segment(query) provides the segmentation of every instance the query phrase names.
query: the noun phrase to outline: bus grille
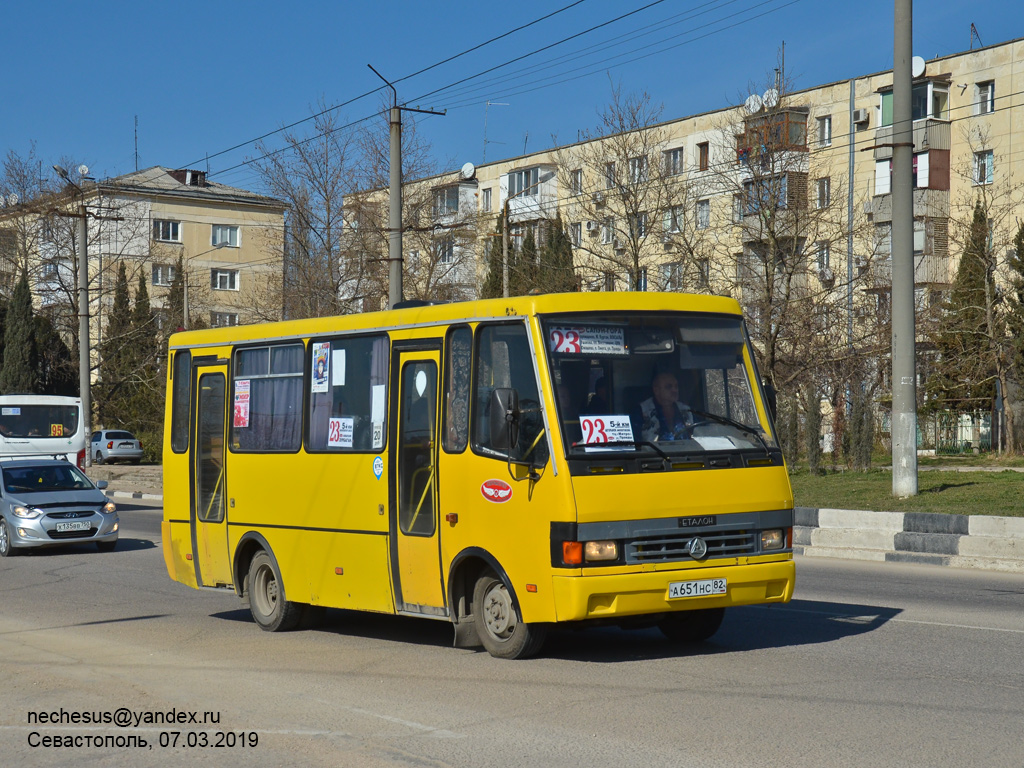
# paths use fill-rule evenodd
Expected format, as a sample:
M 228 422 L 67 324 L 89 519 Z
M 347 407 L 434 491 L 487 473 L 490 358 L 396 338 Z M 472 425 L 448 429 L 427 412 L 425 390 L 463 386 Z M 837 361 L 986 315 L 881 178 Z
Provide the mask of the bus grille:
M 689 547 L 694 535 L 665 534 L 634 539 L 626 544 L 626 563 L 665 562 L 692 559 L 689 553 Z M 734 557 L 756 554 L 755 533 L 746 531 L 729 531 L 701 533 L 697 535 L 707 544 L 707 553 L 704 559 Z

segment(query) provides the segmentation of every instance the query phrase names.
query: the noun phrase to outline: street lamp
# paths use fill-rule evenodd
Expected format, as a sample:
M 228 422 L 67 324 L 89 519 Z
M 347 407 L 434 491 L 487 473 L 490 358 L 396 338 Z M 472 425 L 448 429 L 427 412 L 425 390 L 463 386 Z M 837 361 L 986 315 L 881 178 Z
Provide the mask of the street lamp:
M 80 195 L 80 201 L 78 215 L 78 294 L 80 393 L 85 431 L 86 436 L 91 434 L 91 385 L 88 286 L 87 221 L 87 212 L 84 192 L 79 185 L 72 181 L 67 171 L 59 165 L 54 165 L 53 169 L 64 181 L 77 189 Z M 91 452 L 87 450 L 85 456 L 85 468 L 91 467 Z

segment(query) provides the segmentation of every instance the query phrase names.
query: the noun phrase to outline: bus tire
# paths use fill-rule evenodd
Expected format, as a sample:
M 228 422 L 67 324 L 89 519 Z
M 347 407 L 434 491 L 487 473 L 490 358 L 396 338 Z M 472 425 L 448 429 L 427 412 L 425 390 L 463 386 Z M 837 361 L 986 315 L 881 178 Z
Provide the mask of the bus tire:
M 287 631 L 295 628 L 301 620 L 303 605 L 286 600 L 283 583 L 273 559 L 266 551 L 261 550 L 254 555 L 247 572 L 246 587 L 248 593 L 251 613 L 255 622 L 265 631 Z
M 503 581 L 491 570 L 482 573 L 476 582 L 473 594 L 473 614 L 480 641 L 493 657 L 505 659 L 523 659 L 534 655 L 541 649 L 547 634 L 547 626 L 542 624 L 530 624 L 520 621 L 515 609 L 510 591 Z
M 706 641 L 716 633 L 720 626 L 724 617 L 725 608 L 711 608 L 707 609 L 680 611 L 668 614 L 658 624 L 660 631 L 671 641 L 681 643 L 698 643 Z
M 18 554 L 17 550 L 13 545 L 9 527 L 4 519 L 0 518 L 0 557 L 12 557 Z

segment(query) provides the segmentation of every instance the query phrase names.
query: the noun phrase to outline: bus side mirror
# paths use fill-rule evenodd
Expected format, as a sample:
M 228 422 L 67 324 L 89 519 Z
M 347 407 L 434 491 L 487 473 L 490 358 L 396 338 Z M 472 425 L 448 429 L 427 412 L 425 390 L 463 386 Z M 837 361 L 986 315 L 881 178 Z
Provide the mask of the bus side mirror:
M 518 392 L 513 388 L 496 388 L 491 395 L 489 417 L 491 447 L 496 450 L 509 451 L 518 444 L 520 414 Z
M 775 388 L 766 378 L 763 382 L 763 389 L 767 403 L 768 410 L 770 414 L 773 424 L 777 419 L 777 393 Z

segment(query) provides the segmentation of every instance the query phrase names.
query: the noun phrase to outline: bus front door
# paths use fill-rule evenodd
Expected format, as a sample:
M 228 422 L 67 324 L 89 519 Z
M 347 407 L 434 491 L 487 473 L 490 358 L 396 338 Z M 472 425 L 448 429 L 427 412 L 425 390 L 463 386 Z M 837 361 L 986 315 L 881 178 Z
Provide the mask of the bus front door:
M 440 560 L 438 515 L 437 434 L 439 351 L 409 351 L 395 350 L 392 371 L 397 372 L 398 414 L 391 424 L 397 424 L 392 454 L 394 483 L 393 488 L 391 533 L 394 544 L 392 565 L 397 607 L 400 611 L 431 615 L 446 615 Z
M 196 367 L 194 371 L 197 400 L 193 415 L 193 455 L 190 469 L 192 494 L 191 519 L 197 583 L 201 586 L 226 586 L 232 583 L 228 546 L 226 512 L 225 436 L 226 418 L 226 365 Z

